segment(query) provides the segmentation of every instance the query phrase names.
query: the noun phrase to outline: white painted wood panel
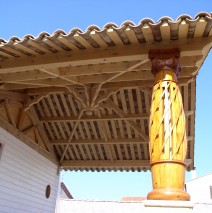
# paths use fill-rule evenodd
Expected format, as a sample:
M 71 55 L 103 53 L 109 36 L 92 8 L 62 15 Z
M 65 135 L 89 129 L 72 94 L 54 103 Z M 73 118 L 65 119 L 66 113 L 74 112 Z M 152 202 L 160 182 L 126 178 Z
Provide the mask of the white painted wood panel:
M 3 143 L 3 151 L 0 160 L 0 213 L 21 213 L 25 212 L 32 213 L 43 213 L 47 212 L 52 213 L 55 211 L 55 207 L 57 194 L 58 184 L 57 165 L 56 165 L 32 149 L 4 130 L 0 128 L 0 143 Z M 45 195 L 47 185 L 51 185 L 51 193 L 49 198 L 47 199 Z

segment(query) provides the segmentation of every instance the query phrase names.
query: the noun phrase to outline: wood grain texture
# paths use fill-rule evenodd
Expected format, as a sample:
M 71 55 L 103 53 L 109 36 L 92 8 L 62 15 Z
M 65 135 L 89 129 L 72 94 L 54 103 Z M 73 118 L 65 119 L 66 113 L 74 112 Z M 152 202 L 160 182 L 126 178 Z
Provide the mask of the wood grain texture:
M 190 197 L 184 190 L 185 169 L 186 165 L 185 163 L 187 150 L 187 145 L 186 128 L 185 117 L 181 93 L 177 81 L 176 73 L 178 72 L 179 66 L 177 63 L 178 56 L 175 55 L 173 58 L 167 56 L 167 60 L 163 58 L 159 61 L 154 58 L 156 61 L 154 69 L 156 83 L 153 88 L 150 121 L 149 141 L 150 161 L 153 185 L 153 190 L 148 195 L 148 199 L 165 200 L 189 200 Z M 162 68 L 165 64 L 166 69 Z M 156 65 L 158 62 L 159 66 Z

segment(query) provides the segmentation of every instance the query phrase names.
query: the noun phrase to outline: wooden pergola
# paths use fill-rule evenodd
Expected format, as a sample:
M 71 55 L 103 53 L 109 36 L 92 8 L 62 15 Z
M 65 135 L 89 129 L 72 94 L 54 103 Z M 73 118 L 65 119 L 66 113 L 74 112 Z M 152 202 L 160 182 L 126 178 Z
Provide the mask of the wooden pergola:
M 50 35 L 42 32 L 38 37 L 28 35 L 21 39 L 14 37 L 7 41 L 1 39 L 0 54 L 0 126 L 43 155 L 58 164 L 64 170 L 118 171 L 145 171 L 150 169 L 149 138 L 149 122 L 152 88 L 154 84 L 154 76 L 151 71 L 152 64 L 149 55 L 149 50 L 160 50 L 176 48 L 180 50 L 179 61 L 181 65 L 181 71 L 178 76 L 178 81 L 181 91 L 186 119 L 186 132 L 188 141 L 186 158 L 187 170 L 194 170 L 194 144 L 195 136 L 194 127 L 195 123 L 196 79 L 197 74 L 211 47 L 212 41 L 212 15 L 207 13 L 200 13 L 194 19 L 186 15 L 182 15 L 175 21 L 167 17 L 162 17 L 157 23 L 149 19 L 144 19 L 137 25 L 132 22 L 125 22 L 119 27 L 114 24 L 106 24 L 102 30 L 95 26 L 90 26 L 84 33 L 79 29 L 74 29 L 67 33 L 59 30 Z

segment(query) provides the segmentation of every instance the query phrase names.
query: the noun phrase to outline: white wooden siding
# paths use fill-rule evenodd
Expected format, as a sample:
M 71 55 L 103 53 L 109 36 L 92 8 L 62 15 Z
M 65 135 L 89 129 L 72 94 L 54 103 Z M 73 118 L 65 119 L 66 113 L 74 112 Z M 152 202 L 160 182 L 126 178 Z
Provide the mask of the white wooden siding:
M 32 213 L 46 213 L 44 212 L 52 213 L 55 211 L 55 207 L 57 192 L 58 184 L 57 165 L 51 162 L 35 151 L 4 130 L 0 128 L 0 143 L 3 143 L 3 150 L 2 155 L 0 159 L 0 213 L 25 213 L 23 212 Z M 47 184 L 51 186 L 51 193 L 49 199 L 45 198 L 45 193 Z

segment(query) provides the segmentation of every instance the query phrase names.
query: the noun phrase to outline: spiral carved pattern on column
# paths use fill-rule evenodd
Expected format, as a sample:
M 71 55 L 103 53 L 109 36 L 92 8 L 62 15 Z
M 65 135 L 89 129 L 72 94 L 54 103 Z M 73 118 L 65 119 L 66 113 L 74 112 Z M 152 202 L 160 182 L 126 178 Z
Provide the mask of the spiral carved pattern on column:
M 171 80 L 165 81 L 157 81 L 153 89 L 150 122 L 150 145 L 151 163 L 162 161 L 178 161 L 184 163 L 186 155 L 187 145 L 186 130 L 185 117 L 183 107 L 182 99 L 179 87 L 176 82 Z

